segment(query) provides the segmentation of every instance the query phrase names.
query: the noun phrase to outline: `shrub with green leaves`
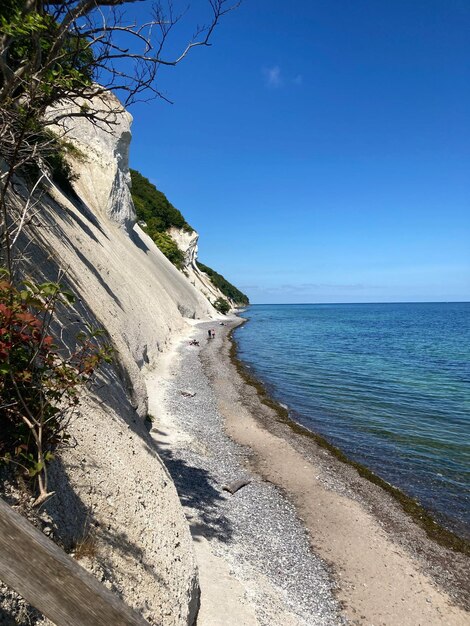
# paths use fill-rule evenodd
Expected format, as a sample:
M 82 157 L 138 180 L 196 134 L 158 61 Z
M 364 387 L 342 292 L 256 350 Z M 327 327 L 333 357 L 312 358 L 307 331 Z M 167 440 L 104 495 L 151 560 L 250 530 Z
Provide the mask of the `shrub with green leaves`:
M 89 328 L 89 333 L 81 333 L 77 336 L 75 349 L 65 352 L 56 345 L 50 331 L 50 325 L 58 307 L 73 304 L 74 296 L 57 283 L 47 282 L 40 285 L 25 280 L 18 289 L 10 281 L 7 274 L 3 272 L 0 281 L 0 464 L 11 464 L 23 470 L 30 478 L 37 477 L 39 492 L 37 503 L 44 501 L 49 495 L 47 485 L 47 464 L 53 457 L 54 451 L 59 443 L 67 439 L 65 428 L 72 411 L 78 404 L 80 389 L 91 382 L 95 371 L 102 361 L 110 362 L 112 351 L 108 345 L 100 345 L 99 337 L 104 331 Z
M 6 40 L 4 59 L 4 66 L 13 71 L 23 68 L 23 85 L 12 94 L 11 99 L 18 98 L 18 91 L 27 92 L 32 82 L 44 98 L 52 102 L 57 99 L 58 94 L 90 86 L 95 68 L 93 52 L 89 42 L 78 34 L 70 32 L 63 33 L 60 23 L 56 20 L 54 15 L 46 11 L 39 5 L 34 9 L 24 0 L 2 0 L 0 11 L 0 33 Z M 40 71 L 40 81 L 35 75 Z M 57 41 L 60 36 L 60 47 Z
M 214 285 L 228 298 L 237 304 L 244 306 L 249 304 L 249 300 L 247 296 L 234 286 L 221 275 L 211 268 L 203 264 L 198 261 L 197 264 L 200 270 L 207 274 Z
M 230 311 L 230 306 L 227 300 L 221 297 L 219 297 L 213 304 L 214 308 L 218 311 L 224 315 Z
M 162 233 L 154 230 L 152 235 L 150 235 L 155 243 L 165 256 L 179 269 L 183 269 L 184 259 L 184 254 L 179 248 L 176 243 L 168 233 Z
M 178 269 L 182 269 L 184 262 L 184 255 L 167 231 L 171 226 L 190 232 L 194 231 L 181 214 L 168 200 L 165 195 L 154 186 L 150 181 L 135 170 L 130 169 L 132 184 L 131 191 L 137 217 L 142 223 L 142 228 L 151 238 L 163 253 Z
M 149 226 L 152 222 L 152 228 L 160 232 L 165 232 L 172 226 L 182 229 L 188 232 L 193 232 L 193 228 L 187 223 L 181 212 L 172 205 L 165 195 L 160 191 L 145 177 L 136 170 L 130 169 L 132 185 L 131 190 L 133 199 L 135 206 L 138 219 L 146 222 Z

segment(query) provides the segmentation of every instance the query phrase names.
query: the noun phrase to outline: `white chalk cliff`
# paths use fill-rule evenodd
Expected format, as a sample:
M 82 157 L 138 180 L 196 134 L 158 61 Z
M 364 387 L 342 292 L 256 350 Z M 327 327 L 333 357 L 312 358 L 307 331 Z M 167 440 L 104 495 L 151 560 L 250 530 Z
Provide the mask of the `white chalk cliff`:
M 146 380 L 158 380 L 157 371 L 161 357 L 174 338 L 190 325 L 187 321 L 218 316 L 206 296 L 213 300 L 220 295 L 196 266 L 197 233 L 172 233 L 188 256 L 184 274 L 176 269 L 135 222 L 135 215 L 129 190 L 128 158 L 131 116 L 121 108 L 109 133 L 80 118 L 67 123 L 68 138 L 83 154 L 70 161 L 78 179 L 73 183 L 74 193 L 52 187 L 42 201 L 41 216 L 30 225 L 22 243 L 27 249 L 29 272 L 37 278 L 56 279 L 59 269 L 66 272 L 65 279 L 79 298 L 74 310 L 68 312 L 63 331 L 66 342 L 72 343 L 74 334 L 87 322 L 106 329 L 116 351 L 113 363 L 102 371 L 97 384 L 84 396 L 79 413 L 70 424 L 73 445 L 63 451 L 51 468 L 51 481 L 57 495 L 45 505 L 56 540 L 69 547 L 89 532 L 96 543 L 96 557 L 85 564 L 110 588 L 116 590 L 127 603 L 139 610 L 150 623 L 171 626 L 192 623 L 197 612 L 198 598 L 197 570 L 190 535 L 175 488 L 154 447 L 144 423 L 149 398 L 156 390 L 147 387 Z M 118 104 L 112 95 L 107 95 L 114 108 Z
M 198 242 L 199 236 L 197 232 L 189 232 L 182 229 L 171 227 L 168 232 L 184 255 L 184 272 L 190 281 L 192 285 L 213 303 L 219 298 L 227 299 L 233 307 L 237 304 L 229 300 L 211 281 L 209 277 L 205 272 L 201 271 L 197 264 L 198 250 Z

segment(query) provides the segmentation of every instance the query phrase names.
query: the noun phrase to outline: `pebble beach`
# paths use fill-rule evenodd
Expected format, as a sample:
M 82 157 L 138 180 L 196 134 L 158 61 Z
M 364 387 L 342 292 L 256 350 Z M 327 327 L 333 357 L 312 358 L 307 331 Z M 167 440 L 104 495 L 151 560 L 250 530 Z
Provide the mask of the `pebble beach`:
M 224 326 L 198 322 L 169 356 L 161 387 L 150 408 L 155 417 L 151 431 L 163 460 L 176 485 L 193 536 L 201 583 L 201 603 L 197 625 L 300 625 L 367 624 L 371 625 L 468 624 L 468 590 L 462 582 L 468 558 L 431 543 L 388 495 L 326 452 L 277 422 L 273 410 L 263 404 L 256 389 L 241 378 L 232 359 L 230 331 L 242 322 L 239 318 L 228 318 Z M 207 330 L 214 328 L 216 337 L 209 339 Z M 233 494 L 229 490 L 242 484 Z M 194 338 L 200 345 L 190 345 Z

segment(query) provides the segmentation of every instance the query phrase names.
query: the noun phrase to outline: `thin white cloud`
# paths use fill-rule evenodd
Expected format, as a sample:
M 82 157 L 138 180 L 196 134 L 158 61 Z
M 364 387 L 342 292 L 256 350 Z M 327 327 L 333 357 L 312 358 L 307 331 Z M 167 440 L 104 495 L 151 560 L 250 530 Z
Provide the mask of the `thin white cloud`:
M 266 68 L 263 71 L 265 78 L 266 83 L 268 87 L 275 88 L 280 87 L 283 83 L 280 67 L 276 65 L 272 67 Z
M 270 67 L 266 67 L 263 69 L 263 73 L 265 81 L 267 87 L 276 89 L 282 87 L 286 84 L 290 84 L 300 86 L 303 84 L 303 74 L 297 74 L 291 78 L 291 76 L 285 77 L 282 72 L 280 66 L 275 65 Z

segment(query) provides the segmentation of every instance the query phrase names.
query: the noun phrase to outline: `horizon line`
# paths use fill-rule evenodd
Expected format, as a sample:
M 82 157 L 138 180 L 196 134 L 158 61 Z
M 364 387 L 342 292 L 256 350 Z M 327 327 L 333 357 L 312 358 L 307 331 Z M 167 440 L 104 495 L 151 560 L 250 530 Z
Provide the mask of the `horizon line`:
M 286 302 L 264 302 L 250 303 L 244 306 L 255 306 L 259 305 L 262 306 L 266 305 L 287 306 L 317 305 L 348 305 L 355 304 L 359 305 L 364 304 L 470 304 L 470 300 L 432 300 L 430 301 L 395 301 L 379 302 L 375 301 L 359 302 Z

